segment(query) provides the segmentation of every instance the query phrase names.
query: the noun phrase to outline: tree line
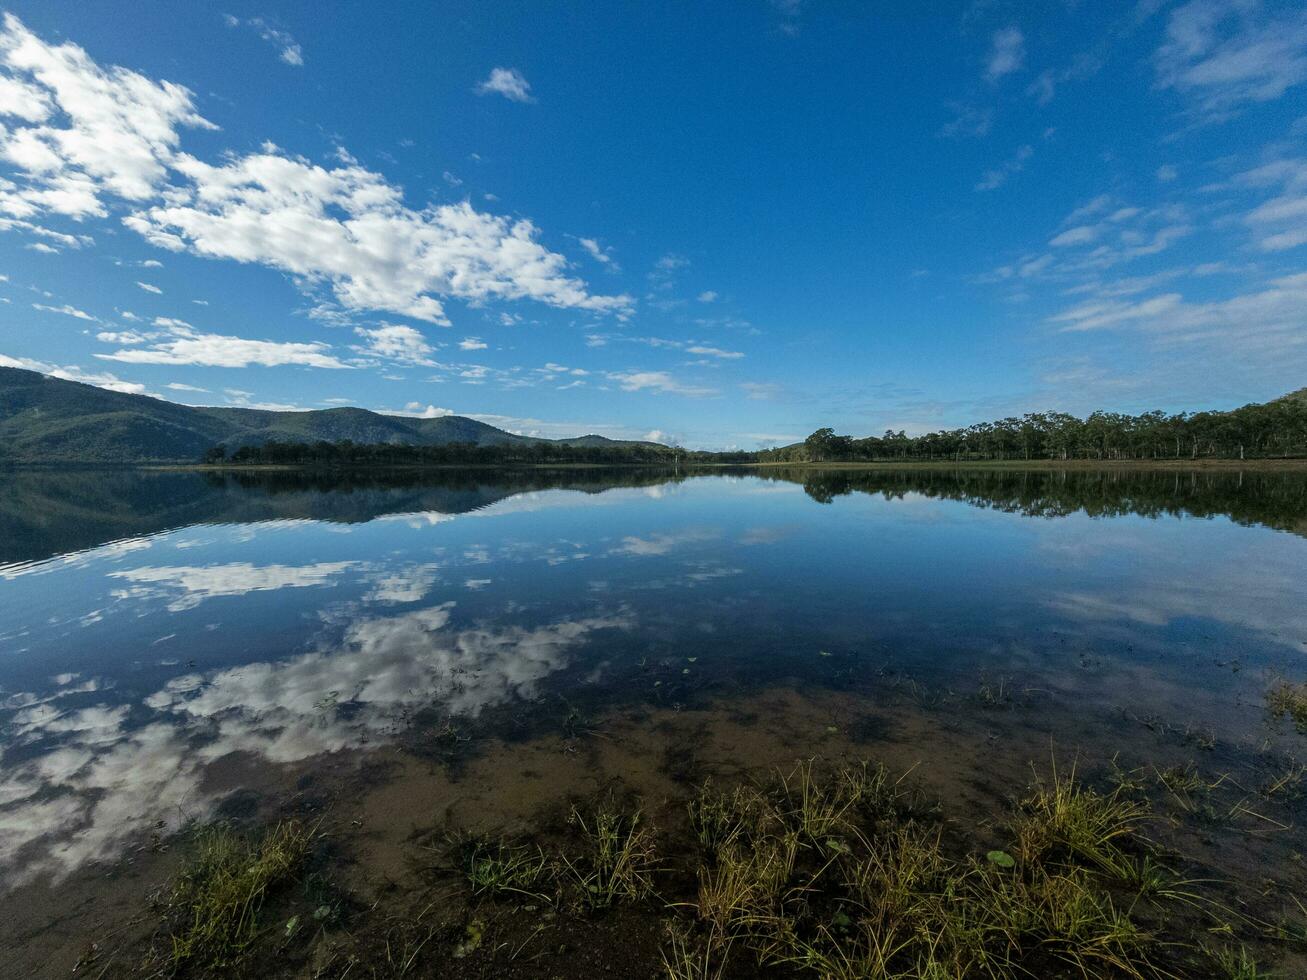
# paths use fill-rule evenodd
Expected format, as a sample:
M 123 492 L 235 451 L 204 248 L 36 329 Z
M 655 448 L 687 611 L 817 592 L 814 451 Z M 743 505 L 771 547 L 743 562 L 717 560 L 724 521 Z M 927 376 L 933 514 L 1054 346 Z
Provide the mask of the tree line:
M 1031 413 L 913 437 L 902 431 L 861 438 L 836 434 L 832 428 L 820 428 L 801 443 L 759 451 L 756 455 L 759 462 L 818 462 L 896 460 L 1119 460 L 1288 457 L 1307 454 L 1307 396 L 1301 393 L 1264 404 L 1250 404 L 1236 410 L 1170 414 L 1158 410 L 1137 415 L 1097 411 L 1084 418 L 1057 412 Z

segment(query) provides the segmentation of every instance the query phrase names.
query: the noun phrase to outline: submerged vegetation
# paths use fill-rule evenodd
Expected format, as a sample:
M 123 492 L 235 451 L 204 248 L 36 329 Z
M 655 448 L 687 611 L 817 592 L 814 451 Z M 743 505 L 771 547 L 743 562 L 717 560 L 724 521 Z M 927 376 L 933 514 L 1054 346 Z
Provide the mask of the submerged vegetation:
M 683 980 L 757 976 L 861 980 L 1226 977 L 1241 980 L 1268 977 L 1248 942 L 1301 942 L 1292 924 L 1273 926 L 1227 906 L 1201 882 L 1181 879 L 1168 867 L 1185 860 L 1151 841 L 1147 831 L 1160 817 L 1128 778 L 1103 792 L 1055 766 L 1012 802 L 1006 822 L 968 826 L 879 765 L 828 767 L 806 762 L 722 789 L 708 780 L 655 828 L 636 799 L 618 803 L 610 792 L 520 836 L 453 834 L 435 844 L 430 893 L 359 905 L 339 927 L 297 931 L 298 914 L 283 922 L 259 914 L 267 896 L 304 874 L 313 834 L 297 824 L 279 824 L 256 844 L 222 828 L 199 836 L 193 860 L 178 874 L 163 908 L 164 931 L 172 946 L 160 975 L 304 975 L 317 977 L 657 975 Z M 592 971 L 582 963 L 609 963 Z
M 260 912 L 271 891 L 295 877 L 306 861 L 315 832 L 294 821 L 276 824 L 257 843 L 223 825 L 202 829 L 195 839 L 193 856 L 161 901 L 167 936 L 166 948 L 153 951 L 176 969 L 192 965 L 201 969 L 226 967 L 239 959 L 261 934 Z
M 1296 684 L 1286 680 L 1281 680 L 1273 684 L 1267 694 L 1267 705 L 1272 715 L 1277 718 L 1289 717 L 1299 732 L 1307 733 L 1307 684 Z

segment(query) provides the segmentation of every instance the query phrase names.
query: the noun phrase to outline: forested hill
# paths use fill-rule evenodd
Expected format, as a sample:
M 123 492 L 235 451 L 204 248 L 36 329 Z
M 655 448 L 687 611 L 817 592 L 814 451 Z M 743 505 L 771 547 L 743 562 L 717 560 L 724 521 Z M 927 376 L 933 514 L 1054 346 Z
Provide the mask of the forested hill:
M 594 435 L 555 441 L 519 436 L 467 417 L 451 416 L 424 419 L 393 416 L 352 408 L 299 412 L 264 411 L 255 409 L 190 407 L 147 396 L 120 393 L 19 369 L 0 368 L 0 463 L 94 463 L 197 462 L 218 445 L 231 452 L 272 443 L 314 444 L 320 442 L 407 446 L 507 446 L 602 447 L 655 446 L 647 443 L 625 443 Z

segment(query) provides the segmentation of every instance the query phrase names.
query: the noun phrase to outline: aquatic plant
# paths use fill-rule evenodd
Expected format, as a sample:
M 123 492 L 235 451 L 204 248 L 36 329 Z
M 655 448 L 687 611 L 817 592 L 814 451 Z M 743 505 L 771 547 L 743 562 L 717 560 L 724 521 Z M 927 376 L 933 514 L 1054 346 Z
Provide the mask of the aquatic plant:
M 1290 718 L 1299 732 L 1307 734 L 1307 683 L 1296 684 L 1286 680 L 1281 680 L 1273 684 L 1266 694 L 1267 707 L 1273 717 L 1278 719 L 1286 716 Z
M 1146 803 L 1128 798 L 1119 785 L 1111 793 L 1103 794 L 1076 782 L 1074 766 L 1068 775 L 1060 775 L 1054 763 L 1050 784 L 1037 777 L 1033 792 L 1020 803 L 1019 816 L 1014 826 L 1018 856 L 1029 866 L 1061 858 L 1079 863 L 1087 862 L 1118 878 L 1129 877 L 1131 861 L 1121 848 L 1128 841 L 1140 846 L 1139 827 L 1150 814 Z
M 461 867 L 474 895 L 514 893 L 529 897 L 546 898 L 545 888 L 549 885 L 552 876 L 548 857 L 541 848 L 478 835 L 470 835 L 455 839 L 454 843 L 460 858 Z
M 164 904 L 167 917 L 176 924 L 171 937 L 171 958 L 174 965 L 194 962 L 204 966 L 220 966 L 236 960 L 259 935 L 258 915 L 271 890 L 292 879 L 307 858 L 315 831 L 293 821 L 277 823 L 256 843 L 222 824 L 204 829 L 196 837 L 194 855 L 177 876 Z
M 641 810 L 626 814 L 610 805 L 601 805 L 588 816 L 574 807 L 570 820 L 580 831 L 585 847 L 580 854 L 562 856 L 563 865 L 579 888 L 582 904 L 595 909 L 607 908 L 621 901 L 635 902 L 653 893 L 653 875 L 657 868 L 655 840 L 652 830 L 642 824 Z

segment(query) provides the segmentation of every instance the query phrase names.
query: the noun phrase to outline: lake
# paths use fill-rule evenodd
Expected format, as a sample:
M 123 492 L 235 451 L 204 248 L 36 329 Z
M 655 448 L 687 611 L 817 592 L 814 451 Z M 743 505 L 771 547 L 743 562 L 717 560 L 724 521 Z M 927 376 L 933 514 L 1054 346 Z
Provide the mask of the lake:
M 410 471 L 389 473 L 21 471 L 0 476 L 0 903 L 9 909 L 0 937 L 24 970 L 60 974 L 111 946 L 122 919 L 175 867 L 178 832 L 215 819 L 251 823 L 290 813 L 326 815 L 352 893 L 379 895 L 377 881 L 408 881 L 423 834 L 435 827 L 525 827 L 551 806 L 616 786 L 643 799 L 679 801 L 709 777 L 724 782 L 803 759 L 873 759 L 905 773 L 963 824 L 988 828 L 1038 774 L 1074 766 L 1095 781 L 1130 772 L 1161 818 L 1149 833 L 1221 885 L 1223 900 L 1269 922 L 1302 886 L 1301 767 L 1305 736 L 1268 710 L 1267 693 L 1279 680 L 1307 681 L 1307 479 L 1301 472 L 894 468 L 857 470 Z M 1178 791 L 1170 772 L 1197 774 Z

